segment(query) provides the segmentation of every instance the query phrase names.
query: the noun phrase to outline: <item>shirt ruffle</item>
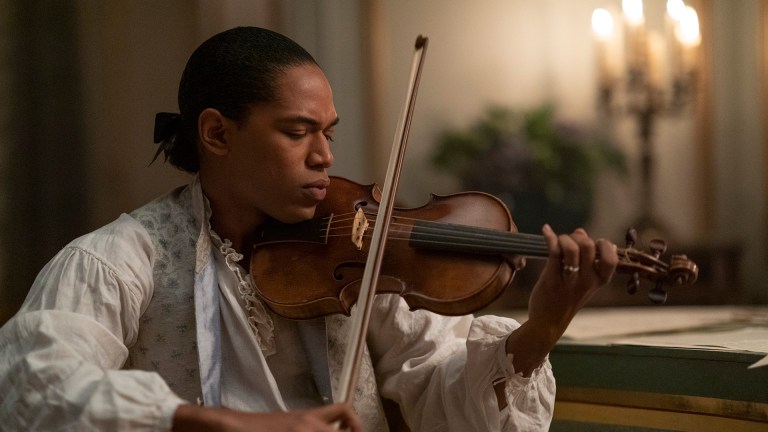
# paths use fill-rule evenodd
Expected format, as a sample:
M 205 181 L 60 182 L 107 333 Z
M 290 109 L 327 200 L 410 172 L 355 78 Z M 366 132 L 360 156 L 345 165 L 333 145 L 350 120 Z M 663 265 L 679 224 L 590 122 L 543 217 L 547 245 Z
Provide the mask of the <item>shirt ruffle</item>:
M 238 280 L 238 291 L 244 303 L 249 326 L 254 333 L 261 349 L 265 356 L 273 355 L 276 351 L 276 346 L 274 334 L 274 323 L 262 301 L 256 296 L 254 286 L 250 274 L 243 276 L 243 269 L 240 263 L 244 256 L 232 247 L 232 241 L 228 239 L 222 239 L 212 228 L 210 224 L 211 209 L 208 199 L 203 196 L 206 227 L 214 244 L 218 248 L 220 253 L 224 256 L 226 265 L 236 276 Z
M 266 356 L 273 355 L 276 351 L 274 332 L 274 323 L 272 319 L 269 315 L 262 301 L 256 296 L 250 274 L 243 276 L 243 270 L 239 263 L 243 258 L 243 255 L 232 248 L 232 242 L 228 239 L 221 240 L 215 232 L 211 229 L 211 235 L 221 243 L 219 247 L 220 252 L 224 255 L 226 264 L 231 271 L 236 274 L 238 281 L 238 291 L 244 302 L 244 306 L 247 312 L 249 325 L 255 333 L 259 345 Z

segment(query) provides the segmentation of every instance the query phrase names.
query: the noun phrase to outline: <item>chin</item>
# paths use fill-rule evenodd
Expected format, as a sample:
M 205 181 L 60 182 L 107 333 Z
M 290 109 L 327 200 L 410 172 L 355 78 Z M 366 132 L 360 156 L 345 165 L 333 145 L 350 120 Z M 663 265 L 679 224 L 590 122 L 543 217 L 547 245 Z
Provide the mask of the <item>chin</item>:
M 296 211 L 287 213 L 281 217 L 276 218 L 281 222 L 289 224 L 302 222 L 313 218 L 315 213 L 316 206 L 312 206 L 314 207 L 304 209 L 300 209 Z

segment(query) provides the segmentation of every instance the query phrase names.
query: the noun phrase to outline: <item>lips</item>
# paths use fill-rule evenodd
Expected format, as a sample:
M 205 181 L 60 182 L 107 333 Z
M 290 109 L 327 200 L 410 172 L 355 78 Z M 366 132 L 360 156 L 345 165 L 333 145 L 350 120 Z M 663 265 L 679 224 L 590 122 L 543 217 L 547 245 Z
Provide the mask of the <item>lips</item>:
M 323 179 L 305 185 L 304 189 L 310 197 L 314 200 L 318 201 L 322 201 L 325 197 L 327 192 L 327 188 L 330 182 L 328 179 Z

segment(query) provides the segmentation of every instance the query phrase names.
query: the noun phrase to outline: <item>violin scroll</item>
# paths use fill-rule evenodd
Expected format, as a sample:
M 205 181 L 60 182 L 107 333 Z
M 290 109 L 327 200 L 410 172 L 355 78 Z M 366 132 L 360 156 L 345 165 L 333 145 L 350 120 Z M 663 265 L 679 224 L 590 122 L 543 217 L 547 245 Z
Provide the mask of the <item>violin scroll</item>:
M 654 282 L 654 287 L 648 292 L 649 299 L 654 303 L 665 303 L 667 296 L 664 286 L 668 284 L 679 286 L 692 285 L 698 277 L 698 266 L 685 255 L 680 254 L 672 255 L 668 263 L 662 261 L 661 257 L 666 252 L 667 246 L 665 241 L 661 239 L 652 239 L 649 243 L 647 253 L 634 248 L 637 242 L 637 233 L 634 228 L 630 228 L 625 236 L 626 248 L 618 250 L 619 260 L 617 271 L 631 274 L 627 286 L 628 293 L 633 294 L 638 291 L 641 277 Z

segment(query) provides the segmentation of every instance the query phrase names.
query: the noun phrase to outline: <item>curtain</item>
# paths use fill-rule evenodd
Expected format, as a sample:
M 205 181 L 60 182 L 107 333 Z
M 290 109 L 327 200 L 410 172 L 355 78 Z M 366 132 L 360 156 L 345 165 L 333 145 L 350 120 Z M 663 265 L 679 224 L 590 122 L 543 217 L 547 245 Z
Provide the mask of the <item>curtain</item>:
M 20 306 L 36 274 L 55 252 L 82 231 L 83 210 L 87 194 L 84 178 L 82 128 L 76 18 L 76 3 L 72 1 L 56 1 L 29 0 L 22 2 L 6 1 L 1 10 L 3 25 L 1 81 L 3 90 L 2 169 L 2 246 L 0 298 L 3 307 L 0 322 L 4 322 Z

